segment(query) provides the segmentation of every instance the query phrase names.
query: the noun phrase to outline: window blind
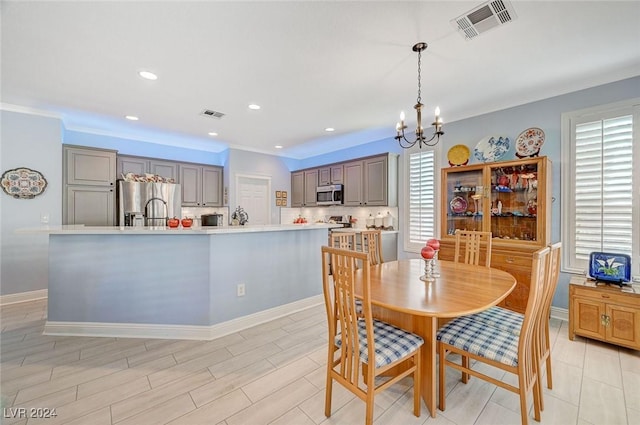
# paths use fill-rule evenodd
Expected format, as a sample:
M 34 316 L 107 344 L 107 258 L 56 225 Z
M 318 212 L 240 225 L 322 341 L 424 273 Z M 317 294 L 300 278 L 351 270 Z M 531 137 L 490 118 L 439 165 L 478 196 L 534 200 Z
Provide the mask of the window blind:
M 633 162 L 632 147 L 633 137 L 632 133 L 633 121 L 632 114 L 613 118 L 576 124 L 575 130 L 575 206 L 575 254 L 577 260 L 588 260 L 590 252 L 599 251 L 625 253 L 632 256 L 633 190 Z
M 409 154 L 409 202 L 408 215 L 409 223 L 408 230 L 409 243 L 423 244 L 429 239 L 434 237 L 435 233 L 435 151 L 429 150 Z

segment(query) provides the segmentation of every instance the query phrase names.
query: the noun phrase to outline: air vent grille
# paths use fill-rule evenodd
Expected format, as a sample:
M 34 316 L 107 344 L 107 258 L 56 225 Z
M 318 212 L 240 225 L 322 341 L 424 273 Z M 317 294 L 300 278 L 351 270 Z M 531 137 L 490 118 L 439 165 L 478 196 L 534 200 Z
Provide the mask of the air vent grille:
M 496 27 L 503 25 L 517 18 L 515 11 L 511 3 L 507 0 L 495 0 L 481 4 L 468 12 L 450 21 L 453 26 L 468 40 L 472 39 L 485 32 Z
M 200 115 L 218 119 L 220 119 L 225 116 L 225 114 L 221 112 L 209 109 L 204 109 L 200 114 Z

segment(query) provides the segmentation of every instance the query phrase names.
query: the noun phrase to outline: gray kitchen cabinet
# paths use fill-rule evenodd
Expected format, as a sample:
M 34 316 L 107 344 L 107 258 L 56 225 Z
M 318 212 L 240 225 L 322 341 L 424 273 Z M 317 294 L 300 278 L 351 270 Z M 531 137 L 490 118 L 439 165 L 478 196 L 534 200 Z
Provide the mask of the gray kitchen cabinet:
M 111 226 L 115 225 L 115 190 L 113 187 L 83 186 L 70 186 L 68 185 L 66 189 L 66 205 L 65 220 L 66 224 L 83 224 L 87 226 Z
M 141 175 L 148 173 L 161 176 L 167 179 L 172 179 L 177 183 L 179 183 L 179 163 L 172 161 L 150 158 L 122 155 L 118 155 L 117 160 L 117 175 L 119 179 L 124 174 L 131 173 Z
M 344 206 L 397 206 L 397 156 L 390 154 L 372 157 L 366 158 L 344 164 Z
M 302 207 L 304 204 L 304 195 L 305 191 L 304 178 L 304 174 L 303 170 L 298 172 L 293 172 L 291 175 L 291 207 Z
M 118 178 L 122 178 L 122 176 L 131 173 L 138 175 L 143 175 L 148 172 L 149 168 L 149 159 L 140 157 L 117 155 L 117 174 Z
M 337 165 L 332 165 L 324 167 L 318 169 L 318 185 L 321 186 L 325 185 L 342 184 L 344 183 L 343 172 L 344 172 L 344 168 L 342 164 Z
M 109 150 L 66 145 L 63 148 L 63 183 L 62 224 L 81 224 L 95 226 L 115 226 L 115 191 L 116 169 L 116 152 Z
M 312 169 L 292 173 L 291 176 L 292 180 L 291 187 L 291 207 L 300 207 L 317 206 L 316 191 L 318 184 L 318 169 Z
M 318 184 L 318 169 L 308 170 L 304 172 L 304 205 L 305 207 L 317 205 L 317 195 L 316 195 Z
M 115 186 L 116 174 L 116 152 L 109 150 L 64 146 L 65 160 L 64 164 L 66 180 L 65 183 L 71 185 Z
M 185 164 L 180 164 L 180 181 L 182 193 L 182 206 L 222 206 L 222 168 L 214 166 L 204 166 L 196 164 Z

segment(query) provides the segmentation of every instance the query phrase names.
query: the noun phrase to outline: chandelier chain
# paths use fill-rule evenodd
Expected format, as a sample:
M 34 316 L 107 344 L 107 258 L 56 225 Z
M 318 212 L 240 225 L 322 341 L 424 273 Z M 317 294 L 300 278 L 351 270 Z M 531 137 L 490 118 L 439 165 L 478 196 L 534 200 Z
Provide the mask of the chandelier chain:
M 418 84 L 418 90 L 417 103 L 420 104 L 421 102 L 421 51 L 419 51 L 418 54 L 418 78 L 417 76 Z

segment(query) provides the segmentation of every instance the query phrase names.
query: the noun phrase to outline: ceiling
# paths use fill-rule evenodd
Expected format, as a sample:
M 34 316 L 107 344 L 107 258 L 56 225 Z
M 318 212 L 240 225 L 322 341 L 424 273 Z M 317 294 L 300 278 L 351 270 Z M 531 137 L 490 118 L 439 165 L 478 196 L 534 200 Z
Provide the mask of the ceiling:
M 415 126 L 414 106 L 417 93 L 417 56 L 410 47 L 421 40 L 430 44 L 422 56 L 422 98 L 430 125 L 434 106 L 440 106 L 445 123 L 618 80 L 640 75 L 640 1 L 522 1 L 514 0 L 515 20 L 467 41 L 449 22 L 482 2 L 450 1 L 399 2 L 379 1 L 216 2 L 212 1 L 37 2 L 11 1 L 1 2 L 2 34 L 1 102 L 4 109 L 35 111 L 61 117 L 66 128 L 215 152 L 231 147 L 297 158 L 303 158 L 392 136 L 400 110 L 406 110 L 409 129 Z M 143 80 L 136 72 L 150 70 L 160 77 L 155 81 Z M 226 114 L 221 120 L 200 115 L 205 108 Z M 250 102 L 262 106 L 257 112 L 247 108 Z M 127 121 L 125 115 L 139 116 L 138 122 Z M 333 133 L 324 132 L 327 127 L 336 128 Z

